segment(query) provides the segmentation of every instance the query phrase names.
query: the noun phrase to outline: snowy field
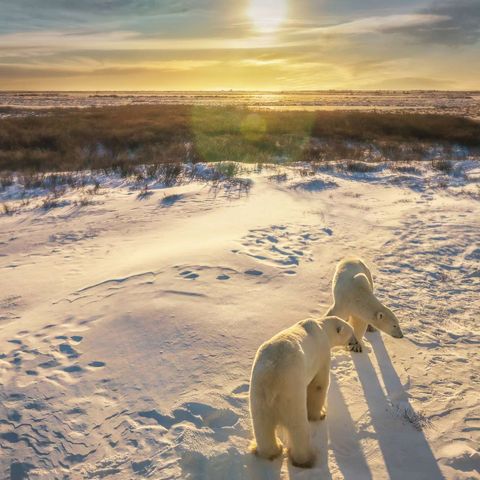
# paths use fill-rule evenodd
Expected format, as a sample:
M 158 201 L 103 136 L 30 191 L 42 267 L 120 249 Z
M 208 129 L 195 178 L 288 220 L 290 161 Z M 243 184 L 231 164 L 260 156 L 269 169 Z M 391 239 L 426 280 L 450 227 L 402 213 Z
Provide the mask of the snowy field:
M 129 105 L 185 105 L 208 106 L 245 106 L 255 109 L 296 110 L 317 110 L 388 111 L 410 113 L 448 114 L 480 119 L 480 91 L 305 91 L 265 92 L 217 91 L 195 92 L 74 92 L 18 92 L 0 91 L 0 117 L 21 114 L 23 109 L 42 109 L 72 107 L 95 107 Z M 20 110 L 2 111 L 2 106 Z
M 370 173 L 354 173 L 330 166 L 313 173 L 298 169 L 265 168 L 241 173 L 249 181 L 216 185 L 197 181 L 169 188 L 152 185 L 144 195 L 126 181 L 104 178 L 90 202 L 80 202 L 80 191 L 66 191 L 53 208 L 44 208 L 41 195 L 23 203 L 14 184 L 0 194 L 16 211 L 0 215 L 0 479 L 185 479 L 226 480 L 323 479 L 463 480 L 480 478 L 480 329 L 480 242 L 479 163 L 457 163 L 451 176 L 431 169 L 428 162 L 398 170 L 383 164 Z M 376 332 L 368 334 L 368 352 L 353 354 L 339 350 L 334 355 L 327 419 L 311 426 L 318 458 L 313 471 L 292 467 L 285 457 L 269 463 L 246 452 L 251 435 L 248 408 L 249 376 L 253 357 L 260 344 L 278 331 L 308 316 L 320 317 L 331 302 L 331 281 L 336 263 L 346 255 L 359 255 L 372 267 L 377 295 L 396 312 L 406 338 L 398 340 Z

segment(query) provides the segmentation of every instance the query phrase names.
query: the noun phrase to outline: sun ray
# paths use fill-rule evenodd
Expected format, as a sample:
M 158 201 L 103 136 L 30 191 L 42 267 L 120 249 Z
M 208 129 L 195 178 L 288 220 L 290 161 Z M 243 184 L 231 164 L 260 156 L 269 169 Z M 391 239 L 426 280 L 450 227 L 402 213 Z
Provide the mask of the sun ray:
M 285 20 L 287 15 L 287 0 L 250 0 L 250 5 L 248 11 L 248 13 L 256 29 L 265 33 L 271 33 L 276 31 Z

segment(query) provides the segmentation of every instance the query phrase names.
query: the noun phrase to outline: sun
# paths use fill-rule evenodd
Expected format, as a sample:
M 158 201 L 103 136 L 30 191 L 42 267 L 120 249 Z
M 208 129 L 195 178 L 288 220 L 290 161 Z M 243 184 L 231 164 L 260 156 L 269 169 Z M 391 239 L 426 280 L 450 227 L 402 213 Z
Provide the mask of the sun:
M 260 31 L 266 33 L 271 33 L 276 31 L 286 18 L 287 14 L 287 0 L 250 0 L 250 5 L 248 11 L 248 13 L 255 27 Z

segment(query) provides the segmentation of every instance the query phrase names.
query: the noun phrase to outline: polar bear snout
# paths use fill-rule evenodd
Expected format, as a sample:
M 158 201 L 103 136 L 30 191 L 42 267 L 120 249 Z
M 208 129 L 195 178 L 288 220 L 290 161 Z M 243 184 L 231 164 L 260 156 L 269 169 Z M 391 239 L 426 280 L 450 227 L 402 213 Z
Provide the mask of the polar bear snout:
M 403 333 L 401 329 L 398 324 L 394 324 L 392 325 L 391 325 L 386 328 L 380 328 L 379 326 L 379 329 L 391 336 L 391 337 L 399 339 L 404 337 Z
M 391 334 L 392 337 L 395 338 L 399 338 L 399 339 L 404 337 L 403 333 L 399 326 L 398 325 L 394 325 L 393 330 Z
M 403 334 L 401 329 L 399 323 L 398 319 L 392 311 L 386 307 L 382 306 L 382 309 L 376 312 L 374 320 L 372 322 L 376 327 L 388 334 L 394 338 L 403 338 Z

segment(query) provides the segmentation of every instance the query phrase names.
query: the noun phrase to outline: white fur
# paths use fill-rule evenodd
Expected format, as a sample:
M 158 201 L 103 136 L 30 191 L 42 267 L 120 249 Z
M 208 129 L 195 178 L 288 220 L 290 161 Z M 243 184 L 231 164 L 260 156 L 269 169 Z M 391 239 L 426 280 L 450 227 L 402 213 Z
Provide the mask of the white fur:
M 304 320 L 279 333 L 260 347 L 256 355 L 252 370 L 250 388 L 250 409 L 255 439 L 251 449 L 258 455 L 271 460 L 282 453 L 282 447 L 276 436 L 276 428 L 280 425 L 286 429 L 288 437 L 289 454 L 294 465 L 305 467 L 312 466 L 314 459 L 308 420 L 319 420 L 324 418 L 326 413 L 326 400 L 329 383 L 331 347 L 345 345 L 352 336 L 353 330 L 346 322 L 336 317 L 328 317 L 321 320 Z
M 350 344 L 350 348 L 355 351 L 362 351 L 363 345 L 363 338 L 369 324 L 396 338 L 402 338 L 403 334 L 400 328 L 398 320 L 392 311 L 381 303 L 373 293 L 373 280 L 370 270 L 360 258 L 350 258 L 342 261 L 338 264 L 333 281 L 333 292 L 334 302 L 325 315 L 335 315 L 348 321 L 353 327 L 355 337 Z

